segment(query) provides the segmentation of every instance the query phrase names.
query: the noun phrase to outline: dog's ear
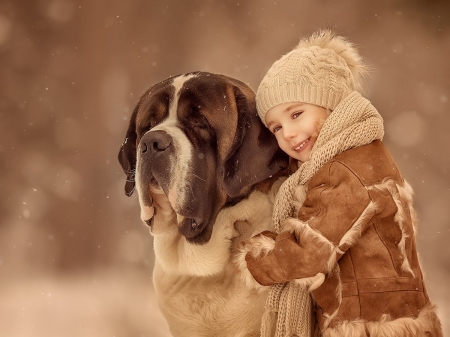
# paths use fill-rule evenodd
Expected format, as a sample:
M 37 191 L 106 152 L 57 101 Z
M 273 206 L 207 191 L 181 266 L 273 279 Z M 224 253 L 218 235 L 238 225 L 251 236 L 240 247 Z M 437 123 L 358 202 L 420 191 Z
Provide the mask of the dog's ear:
M 252 90 L 243 88 L 245 94 L 240 88 L 235 86 L 234 91 L 238 116 L 237 128 L 232 148 L 234 150 L 229 155 L 225 162 L 224 173 L 224 186 L 227 193 L 230 197 L 235 197 L 240 195 L 251 186 L 268 178 L 287 168 L 289 161 L 288 155 L 283 152 L 279 147 L 275 137 L 272 134 L 264 125 L 257 114 L 255 101 L 253 93 L 247 93 Z
M 133 194 L 135 187 L 135 174 L 137 157 L 136 150 L 136 141 L 137 137 L 136 132 L 136 124 L 135 120 L 137 115 L 138 105 L 134 111 L 131 118 L 124 142 L 122 144 L 118 154 L 118 159 L 126 175 L 125 192 L 126 196 L 130 196 Z

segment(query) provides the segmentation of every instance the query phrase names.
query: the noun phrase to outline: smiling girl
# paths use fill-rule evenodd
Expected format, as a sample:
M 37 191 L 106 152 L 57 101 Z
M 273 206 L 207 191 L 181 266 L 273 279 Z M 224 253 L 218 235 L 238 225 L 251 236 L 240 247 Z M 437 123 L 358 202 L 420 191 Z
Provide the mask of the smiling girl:
M 416 249 L 416 218 L 412 203 L 412 188 L 403 178 L 391 155 L 381 141 L 383 134 L 383 120 L 371 103 L 359 93 L 365 68 L 357 51 L 350 42 L 327 31 L 320 31 L 307 39 L 303 39 L 295 49 L 273 64 L 259 86 L 256 99 L 259 116 L 276 138 L 280 147 L 298 164 L 298 169 L 281 185 L 274 204 L 273 223 L 277 233 L 264 231 L 244 244 L 243 250 L 248 270 L 260 285 L 271 286 L 262 325 L 262 336 L 305 336 L 315 329 L 301 328 L 309 323 L 307 316 L 310 294 L 312 298 L 318 334 L 325 337 L 352 336 L 386 337 L 391 336 L 442 336 L 441 324 L 426 291 Z

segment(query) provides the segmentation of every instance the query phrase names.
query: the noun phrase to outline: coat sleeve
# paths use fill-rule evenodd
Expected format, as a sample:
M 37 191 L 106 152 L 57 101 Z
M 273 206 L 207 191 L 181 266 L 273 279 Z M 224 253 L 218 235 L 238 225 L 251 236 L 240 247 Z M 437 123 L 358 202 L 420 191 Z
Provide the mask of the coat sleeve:
M 331 272 L 339 259 L 344 253 L 361 235 L 367 227 L 375 213 L 375 204 L 371 199 L 368 192 L 357 176 L 341 162 L 333 162 L 320 170 L 313 179 L 314 183 L 310 186 L 303 204 L 296 219 L 288 219 L 282 225 L 284 230 L 278 235 L 262 233 L 251 239 L 248 245 L 253 246 L 262 240 L 273 240 L 272 245 L 264 245 L 272 249 L 259 250 L 249 249 L 246 255 L 247 268 L 259 284 L 268 285 L 290 281 L 294 279 L 302 279 L 314 277 L 321 273 L 325 274 Z

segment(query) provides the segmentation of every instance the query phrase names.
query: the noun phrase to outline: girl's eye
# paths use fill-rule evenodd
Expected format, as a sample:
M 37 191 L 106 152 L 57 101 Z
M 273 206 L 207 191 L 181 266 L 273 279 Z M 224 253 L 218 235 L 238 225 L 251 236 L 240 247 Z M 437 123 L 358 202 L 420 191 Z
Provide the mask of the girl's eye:
M 274 133 L 281 129 L 281 126 L 276 126 L 272 129 L 272 133 Z
M 302 110 L 301 112 L 296 112 L 292 115 L 292 119 L 294 119 L 298 117 L 302 114 Z

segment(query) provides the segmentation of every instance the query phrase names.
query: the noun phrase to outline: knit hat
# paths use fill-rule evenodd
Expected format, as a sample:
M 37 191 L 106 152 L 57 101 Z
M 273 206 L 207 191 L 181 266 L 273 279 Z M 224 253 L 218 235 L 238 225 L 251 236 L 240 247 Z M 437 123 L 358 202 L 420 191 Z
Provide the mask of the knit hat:
M 362 81 L 367 69 L 353 44 L 344 38 L 333 34 L 330 30 L 320 30 L 308 38 L 301 39 L 298 45 L 290 52 L 282 57 L 272 65 L 260 84 L 256 96 L 256 101 L 258 113 L 264 124 L 266 112 L 276 105 L 292 102 L 302 102 L 316 105 L 333 110 L 343 98 L 353 91 L 358 91 L 362 89 Z

